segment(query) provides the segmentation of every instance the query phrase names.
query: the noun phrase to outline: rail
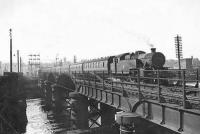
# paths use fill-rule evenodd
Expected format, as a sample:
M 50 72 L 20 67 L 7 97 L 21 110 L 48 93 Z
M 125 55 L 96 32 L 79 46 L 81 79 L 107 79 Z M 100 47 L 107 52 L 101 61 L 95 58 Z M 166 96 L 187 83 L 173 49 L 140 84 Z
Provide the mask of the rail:
M 145 71 L 147 74 L 141 77 L 140 70 L 136 70 L 135 69 L 136 75 L 131 75 L 125 74 L 122 72 L 121 74 L 105 73 L 104 71 L 100 72 L 75 72 L 73 73 L 75 82 L 76 82 L 85 86 L 91 86 L 91 85 L 97 88 L 100 88 L 104 90 L 121 93 L 128 92 L 137 96 L 140 101 L 143 100 L 157 100 L 159 104 L 160 103 L 165 102 L 170 103 L 177 104 L 181 106 L 185 109 L 193 108 L 196 109 L 200 109 L 200 98 L 198 95 L 200 90 L 197 85 L 198 83 L 199 85 L 199 74 L 198 70 L 196 70 L 195 79 L 188 79 L 188 77 L 185 73 L 190 74 L 184 70 L 149 70 Z M 165 75 L 163 75 L 163 72 L 166 73 L 176 72 L 170 75 L 169 74 L 170 78 Z M 176 84 L 166 85 L 165 82 L 169 83 L 171 81 L 176 82 Z M 190 82 L 194 82 L 195 86 L 192 86 L 186 85 Z M 101 80 L 94 75 L 95 74 L 101 76 Z M 151 73 L 151 77 L 145 76 L 149 74 L 148 73 Z M 195 93 L 190 93 L 190 92 L 194 92 Z M 170 76 L 173 75 L 173 77 Z

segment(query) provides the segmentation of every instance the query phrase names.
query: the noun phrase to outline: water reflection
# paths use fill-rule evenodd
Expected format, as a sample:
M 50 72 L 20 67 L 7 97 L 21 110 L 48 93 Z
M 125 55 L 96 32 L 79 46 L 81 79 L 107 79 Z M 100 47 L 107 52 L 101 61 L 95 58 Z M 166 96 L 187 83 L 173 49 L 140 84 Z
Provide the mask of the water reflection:
M 69 112 L 63 109 L 64 110 L 60 111 L 49 107 L 51 106 L 46 105 L 44 100 L 39 98 L 35 99 L 31 99 L 27 100 L 27 114 L 28 122 L 25 134 L 55 134 L 60 133 L 69 129 L 70 128 L 69 113 Z M 51 110 L 52 109 L 54 110 Z

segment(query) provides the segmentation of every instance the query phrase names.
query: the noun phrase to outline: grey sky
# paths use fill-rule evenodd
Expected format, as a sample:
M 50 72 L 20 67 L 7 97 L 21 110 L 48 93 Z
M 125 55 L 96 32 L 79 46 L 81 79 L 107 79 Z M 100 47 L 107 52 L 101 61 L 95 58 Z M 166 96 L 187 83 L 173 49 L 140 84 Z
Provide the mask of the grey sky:
M 13 28 L 13 43 L 14 51 L 19 49 L 25 61 L 28 54 L 35 53 L 40 53 L 42 61 L 53 61 L 58 53 L 60 58 L 66 57 L 70 61 L 76 54 L 78 59 L 86 59 L 117 54 L 139 50 L 149 51 L 150 47 L 148 44 L 153 44 L 157 49 L 165 54 L 167 58 L 175 58 L 174 36 L 177 34 L 181 35 L 183 39 L 183 57 L 190 57 L 192 56 L 200 58 L 200 42 L 199 38 L 200 34 L 200 0 L 0 0 L 0 43 L 1 47 L 0 52 L 0 61 L 9 61 L 9 28 Z

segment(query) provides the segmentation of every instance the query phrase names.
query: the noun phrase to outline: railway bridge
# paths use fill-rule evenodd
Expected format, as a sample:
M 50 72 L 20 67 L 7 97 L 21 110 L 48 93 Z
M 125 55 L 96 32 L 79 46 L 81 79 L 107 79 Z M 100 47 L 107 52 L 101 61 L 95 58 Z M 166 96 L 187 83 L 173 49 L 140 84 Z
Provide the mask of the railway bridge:
M 71 98 L 71 108 L 76 110 L 72 111 L 72 115 L 76 113 L 80 121 L 76 122 L 80 129 L 86 129 L 95 126 L 105 126 L 112 125 L 115 121 L 120 127 L 120 132 L 123 134 L 130 134 L 134 133 L 138 134 L 153 133 L 161 134 L 165 133 L 191 134 L 199 134 L 200 130 L 200 110 L 199 77 L 198 70 L 192 75 L 185 70 L 178 70 L 178 78 L 171 79 L 160 77 L 160 70 L 155 70 L 154 76 L 148 77 L 141 77 L 139 72 L 134 76 L 122 73 L 120 74 L 101 72 L 70 72 L 66 70 L 65 72 L 58 71 L 50 72 L 40 71 L 39 78 L 40 84 L 50 102 L 53 103 L 57 100 L 57 102 L 61 102 Z M 168 81 L 168 86 L 162 83 L 167 79 Z M 179 84 L 169 84 L 169 82 L 174 83 L 175 81 Z M 61 105 L 64 103 L 57 103 L 57 105 Z M 188 79 L 194 77 L 194 79 Z

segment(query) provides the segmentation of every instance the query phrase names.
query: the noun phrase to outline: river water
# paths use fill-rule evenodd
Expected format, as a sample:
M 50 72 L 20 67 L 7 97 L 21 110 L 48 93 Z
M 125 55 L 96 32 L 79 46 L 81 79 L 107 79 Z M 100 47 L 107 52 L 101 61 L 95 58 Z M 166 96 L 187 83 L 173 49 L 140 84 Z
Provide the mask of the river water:
M 48 108 L 46 105 L 44 100 L 40 98 L 35 98 L 37 99 L 28 99 L 27 102 L 27 108 L 26 112 L 28 120 L 28 123 L 26 129 L 26 133 L 24 134 L 57 134 L 68 130 L 70 126 L 69 114 L 65 114 L 68 112 L 61 112 L 59 113 L 54 110 L 48 110 Z

